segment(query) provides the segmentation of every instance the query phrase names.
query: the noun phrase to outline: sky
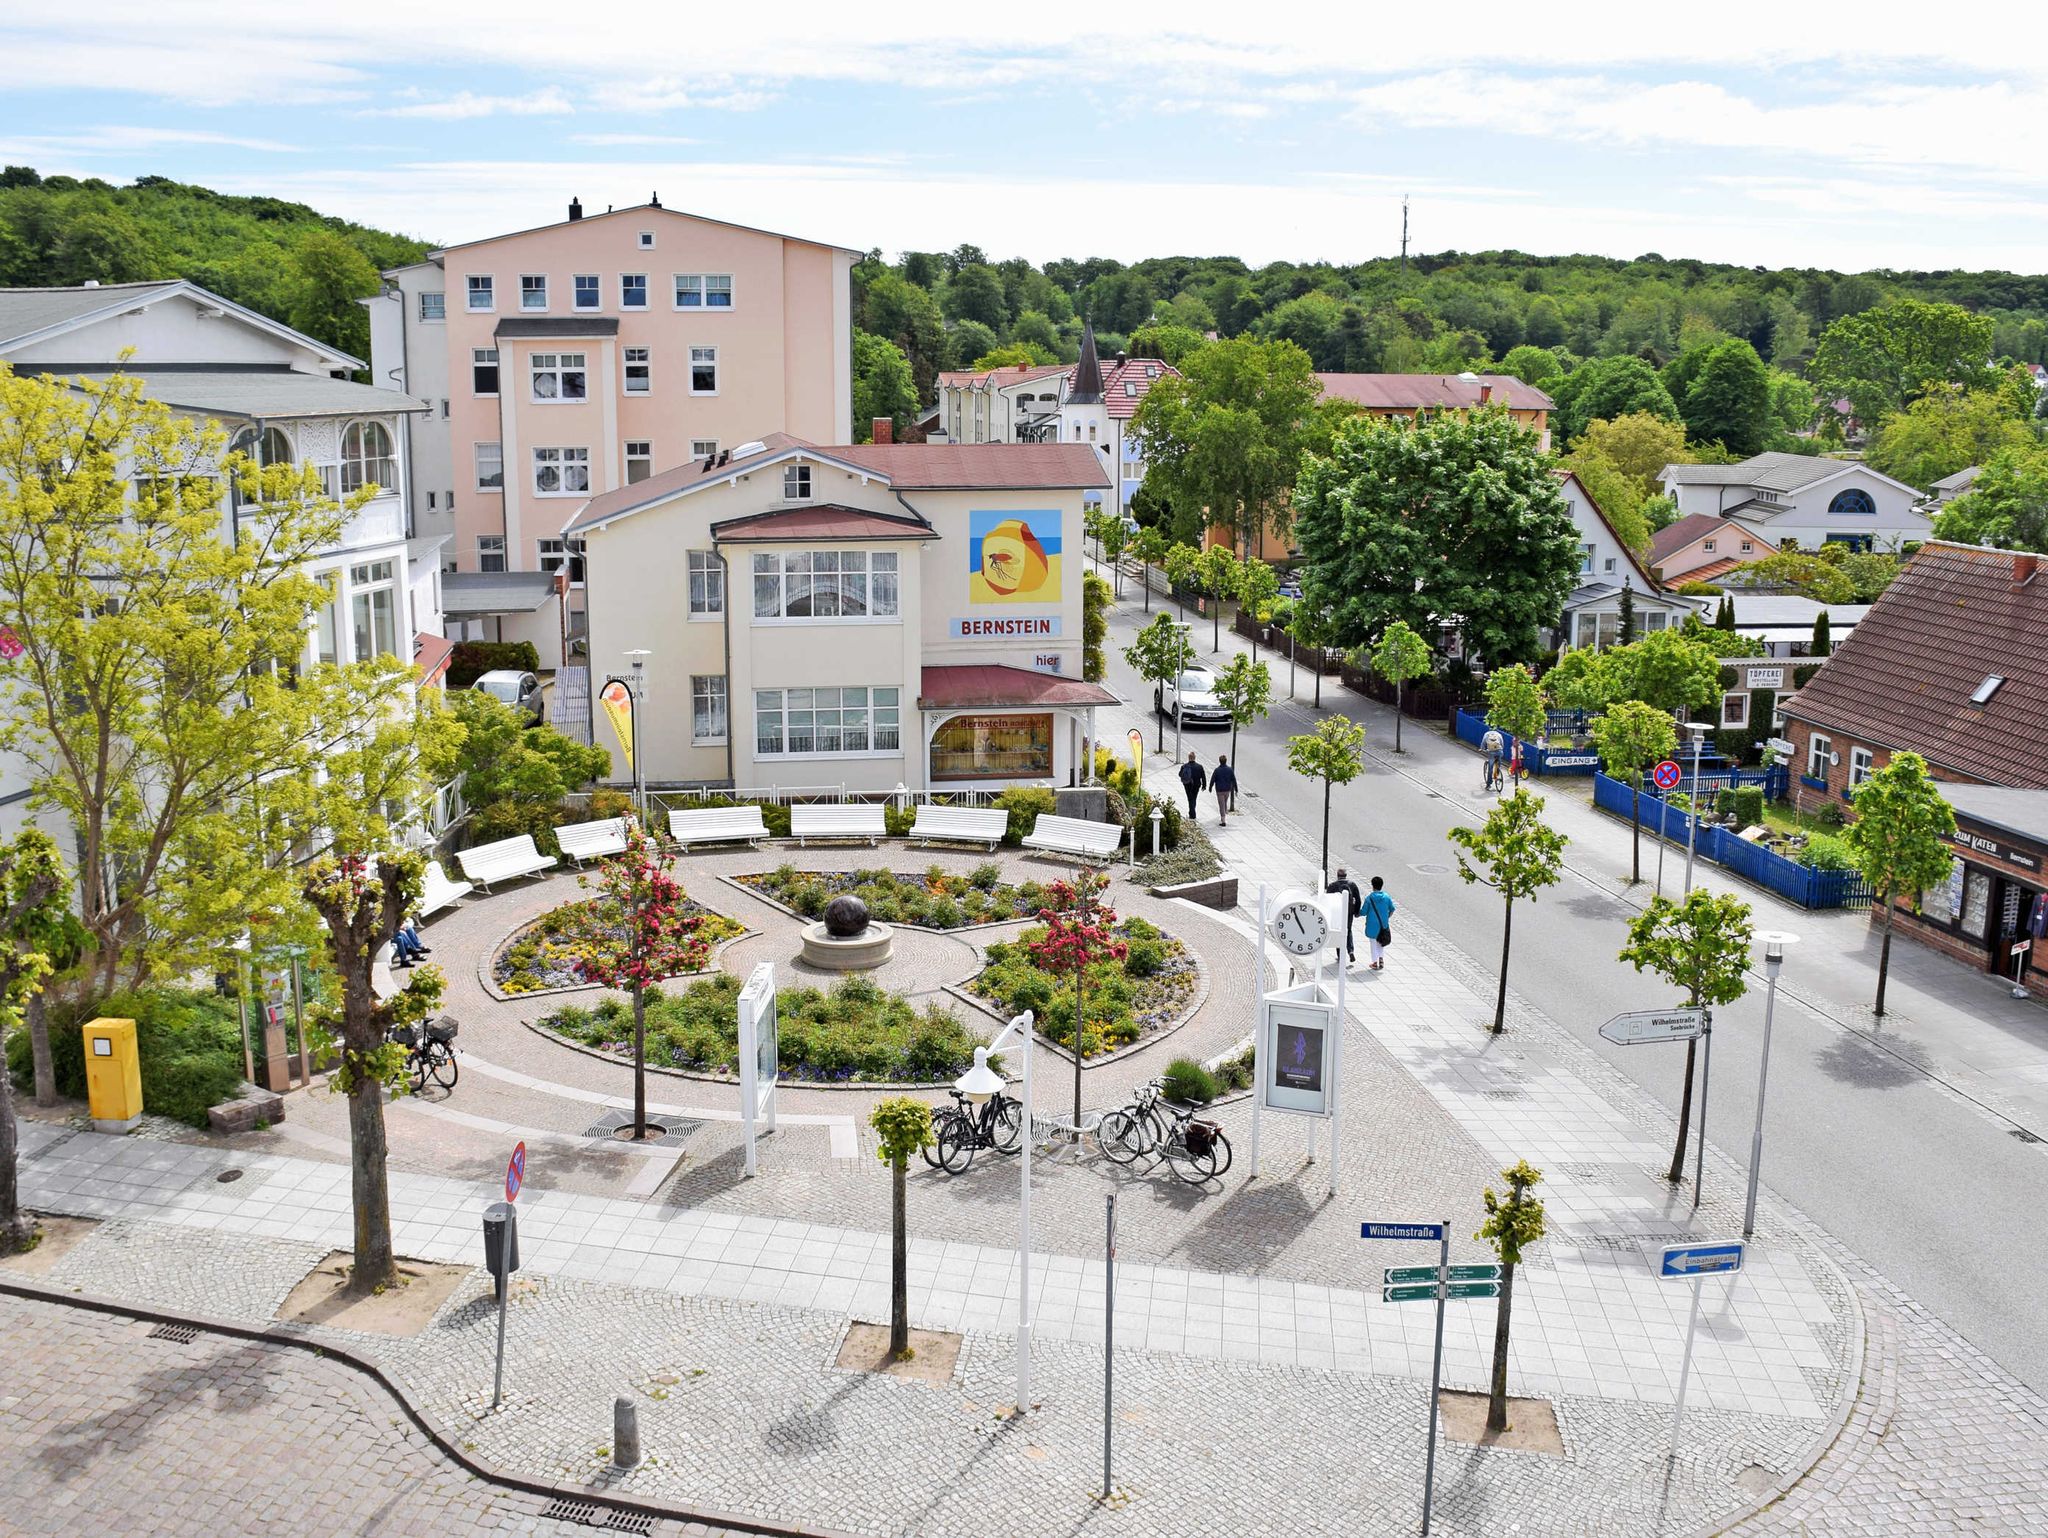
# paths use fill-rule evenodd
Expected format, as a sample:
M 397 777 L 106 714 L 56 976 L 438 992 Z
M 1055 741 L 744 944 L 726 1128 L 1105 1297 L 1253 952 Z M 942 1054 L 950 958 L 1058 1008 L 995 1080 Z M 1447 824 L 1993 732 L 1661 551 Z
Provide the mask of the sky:
M 776 0 L 742 7 L 615 0 L 592 11 L 524 0 L 354 0 L 323 6 L 239 0 L 13 0 L 0 11 L 0 161 L 119 182 L 152 173 L 229 192 L 270 194 L 444 244 L 560 220 L 572 195 L 593 210 L 645 201 L 887 255 L 973 242 L 995 257 L 1211 255 L 1348 262 L 1397 253 L 1407 197 L 1412 251 L 1515 249 L 1861 270 L 2048 267 L 2048 22 L 2037 5 L 1901 6 L 1498 4 L 1153 3 L 961 9 Z

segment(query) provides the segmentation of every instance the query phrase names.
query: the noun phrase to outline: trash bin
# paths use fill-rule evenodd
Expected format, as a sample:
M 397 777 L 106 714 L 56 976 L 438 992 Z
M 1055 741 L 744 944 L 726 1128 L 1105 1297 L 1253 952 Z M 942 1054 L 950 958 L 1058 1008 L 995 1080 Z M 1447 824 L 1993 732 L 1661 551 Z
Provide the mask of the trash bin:
M 126 1133 L 138 1126 L 143 1108 L 136 1020 L 101 1017 L 84 1024 L 82 1030 L 89 1108 L 95 1130 L 104 1133 Z
M 494 1278 L 494 1297 L 503 1299 L 507 1278 L 520 1268 L 516 1215 L 514 1204 L 500 1201 L 487 1206 L 483 1219 L 486 1266 Z

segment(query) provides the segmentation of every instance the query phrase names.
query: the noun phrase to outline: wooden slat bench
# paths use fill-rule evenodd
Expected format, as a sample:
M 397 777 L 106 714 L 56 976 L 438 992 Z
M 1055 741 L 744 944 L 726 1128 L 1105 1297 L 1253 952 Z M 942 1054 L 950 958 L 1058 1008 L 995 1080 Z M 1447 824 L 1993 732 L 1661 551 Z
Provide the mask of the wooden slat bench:
M 1113 856 L 1123 839 L 1124 831 L 1121 825 L 1040 813 L 1035 820 L 1032 832 L 1022 840 L 1024 847 L 1104 861 Z
M 881 803 L 841 803 L 837 804 L 799 804 L 791 807 L 792 834 L 797 837 L 801 846 L 811 837 L 865 839 L 873 846 L 886 833 L 885 808 Z
M 928 844 L 935 840 L 985 843 L 991 852 L 998 846 L 1008 827 L 1008 812 L 998 808 L 974 808 L 920 804 L 915 808 L 915 819 L 909 835 Z
M 619 817 L 558 826 L 554 829 L 561 852 L 575 859 L 580 866 L 585 860 L 621 853 L 626 849 L 626 818 Z
M 755 846 L 770 836 L 759 805 L 749 805 L 669 811 L 668 818 L 671 839 L 686 853 L 691 844 L 731 841 L 745 841 Z
M 459 852 L 457 857 L 466 876 L 489 892 L 491 882 L 523 875 L 536 875 L 558 864 L 556 857 L 539 854 L 532 835 L 518 835 Z

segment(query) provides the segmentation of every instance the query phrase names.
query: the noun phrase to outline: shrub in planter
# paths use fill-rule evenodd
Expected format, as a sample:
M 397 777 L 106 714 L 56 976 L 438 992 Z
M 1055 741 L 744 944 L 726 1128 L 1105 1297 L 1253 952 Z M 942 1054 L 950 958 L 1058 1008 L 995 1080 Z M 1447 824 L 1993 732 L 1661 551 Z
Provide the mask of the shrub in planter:
M 1822 834 L 1809 835 L 1807 843 L 1798 856 L 1798 862 L 1809 868 L 1824 871 L 1847 871 L 1857 869 L 1857 863 L 1845 841 L 1838 837 Z
M 500 800 L 479 809 L 467 824 L 468 842 L 472 847 L 523 834 L 531 835 L 539 852 L 545 855 L 560 855 L 554 827 L 577 819 L 578 815 L 555 803 L 510 800 Z
M 1820 808 L 1816 815 L 1823 824 L 1833 827 L 1843 826 L 1847 820 L 1846 810 L 1840 802 L 1829 801 Z
M 1164 1093 L 1168 1098 L 1186 1104 L 1207 1104 L 1217 1097 L 1220 1087 L 1214 1075 L 1199 1062 L 1191 1058 L 1181 1057 L 1170 1062 L 1164 1072 Z
M 1015 787 L 997 794 L 992 804 L 1008 812 L 1008 824 L 1002 842 L 1005 847 L 1018 848 L 1032 828 L 1038 815 L 1056 813 L 1057 801 L 1052 789 L 1040 787 Z
M 1724 788 L 1718 792 L 1716 810 L 1723 815 L 1733 814 L 1739 826 L 1748 827 L 1762 823 L 1764 815 L 1764 799 L 1762 787 L 1758 786 Z
M 1135 939 L 1129 941 L 1124 966 L 1127 975 L 1134 977 L 1147 977 L 1157 974 L 1165 963 L 1165 948 L 1163 943 L 1156 939 Z

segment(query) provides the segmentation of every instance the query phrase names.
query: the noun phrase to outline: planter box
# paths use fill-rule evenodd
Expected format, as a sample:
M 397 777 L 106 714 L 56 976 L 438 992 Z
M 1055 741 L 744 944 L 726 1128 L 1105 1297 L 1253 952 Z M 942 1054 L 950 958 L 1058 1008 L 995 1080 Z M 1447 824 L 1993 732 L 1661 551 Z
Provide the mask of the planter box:
M 1238 877 L 1225 875 L 1200 881 L 1149 888 L 1151 896 L 1163 898 L 1179 898 L 1224 911 L 1236 908 L 1238 899 Z
M 225 1134 L 252 1132 L 259 1121 L 274 1126 L 286 1119 L 286 1107 L 281 1097 L 245 1082 L 240 1094 L 234 1099 L 208 1109 L 208 1121 L 212 1131 Z

